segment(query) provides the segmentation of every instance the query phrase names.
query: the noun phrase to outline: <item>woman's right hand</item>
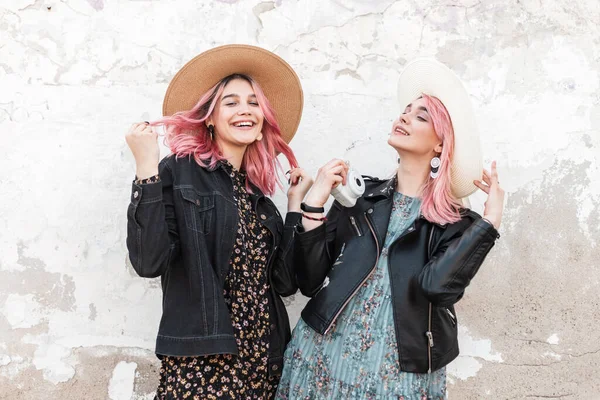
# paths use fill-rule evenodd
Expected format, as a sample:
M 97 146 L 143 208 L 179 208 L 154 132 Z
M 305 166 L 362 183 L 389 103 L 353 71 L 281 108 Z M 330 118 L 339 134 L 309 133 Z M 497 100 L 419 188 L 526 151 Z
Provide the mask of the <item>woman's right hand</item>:
M 323 207 L 327 201 L 330 195 L 332 190 L 340 184 L 345 184 L 347 175 L 349 168 L 347 164 L 343 161 L 338 159 L 333 159 L 318 170 L 317 175 L 310 191 L 305 199 L 306 204 L 313 207 Z
M 138 179 L 145 179 L 158 174 L 158 168 L 160 152 L 157 140 L 157 134 L 147 122 L 140 122 L 132 125 L 125 136 L 126 141 L 136 161 L 136 175 Z

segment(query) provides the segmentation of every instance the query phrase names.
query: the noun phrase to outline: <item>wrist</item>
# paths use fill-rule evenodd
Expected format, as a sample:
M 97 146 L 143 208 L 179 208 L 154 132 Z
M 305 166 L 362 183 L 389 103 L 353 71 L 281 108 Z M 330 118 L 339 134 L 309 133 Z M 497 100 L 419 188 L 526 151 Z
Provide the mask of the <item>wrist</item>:
M 294 212 L 301 213 L 301 210 L 300 203 L 295 204 L 297 203 L 292 204 L 288 203 L 287 212 Z
M 159 174 L 158 167 L 158 165 L 154 164 L 156 165 L 137 165 L 136 168 L 136 173 L 137 179 L 146 179 Z
M 482 218 L 482 219 L 490 224 L 497 230 L 499 229 L 499 223 L 496 218 L 493 217 L 488 215 L 484 215 Z
M 319 207 L 313 206 L 310 205 L 304 202 L 302 202 L 300 207 L 302 211 L 306 213 L 323 214 L 325 211 L 324 207 L 320 206 Z
M 308 195 L 304 201 L 304 204 L 311 207 L 320 208 L 324 207 L 324 205 L 325 203 L 309 195 L 309 197 Z

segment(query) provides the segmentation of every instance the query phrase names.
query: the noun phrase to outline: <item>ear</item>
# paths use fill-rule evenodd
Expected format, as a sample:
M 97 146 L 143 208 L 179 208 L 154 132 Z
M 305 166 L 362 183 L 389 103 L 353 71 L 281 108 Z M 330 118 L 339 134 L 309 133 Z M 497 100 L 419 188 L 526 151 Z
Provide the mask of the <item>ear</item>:
M 434 148 L 434 152 L 438 153 L 442 153 L 443 147 L 442 143 L 440 143 Z
M 205 119 L 205 124 L 207 128 L 209 125 L 213 125 L 214 127 L 214 124 L 211 119 L 207 119 L 206 121 Z
M 262 131 L 256 139 L 257 141 L 261 141 L 263 138 L 263 136 Z

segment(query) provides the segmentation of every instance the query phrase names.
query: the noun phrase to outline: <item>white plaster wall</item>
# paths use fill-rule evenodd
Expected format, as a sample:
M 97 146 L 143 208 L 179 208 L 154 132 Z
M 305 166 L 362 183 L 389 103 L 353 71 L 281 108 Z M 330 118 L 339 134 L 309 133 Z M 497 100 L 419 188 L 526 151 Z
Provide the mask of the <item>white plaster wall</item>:
M 125 244 L 126 210 L 134 165 L 122 136 L 132 122 L 160 117 L 162 99 L 168 82 L 182 64 L 203 50 L 226 43 L 246 43 L 262 46 L 284 57 L 298 72 L 305 90 L 305 108 L 300 130 L 291 144 L 303 166 L 313 173 L 332 156 L 348 158 L 365 173 L 384 176 L 394 169 L 394 156 L 385 146 L 386 135 L 399 110 L 394 93 L 399 70 L 415 56 L 434 56 L 452 67 L 463 79 L 472 96 L 480 126 L 485 161 L 498 160 L 508 199 L 503 236 L 458 307 L 462 355 L 449 368 L 451 399 L 595 399 L 600 398 L 599 270 L 600 262 L 600 3 L 596 0 L 363 0 L 193 1 L 185 0 L 3 0 L 0 4 L 0 128 L 3 152 L 0 171 L 0 399 L 151 399 L 158 372 L 153 346 L 160 310 L 159 281 L 137 278 L 127 264 Z M 289 310 L 295 323 L 304 301 L 298 296 L 289 300 Z M 279 193 L 275 200 L 284 210 L 286 197 Z M 474 196 L 473 207 L 481 209 L 482 196 Z

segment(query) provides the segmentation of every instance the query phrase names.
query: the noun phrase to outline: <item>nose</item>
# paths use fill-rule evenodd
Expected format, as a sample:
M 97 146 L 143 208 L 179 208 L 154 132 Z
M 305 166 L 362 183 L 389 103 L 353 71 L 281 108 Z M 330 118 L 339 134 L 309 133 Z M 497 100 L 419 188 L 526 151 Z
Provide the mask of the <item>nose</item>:
M 399 120 L 404 124 L 408 124 L 409 122 L 408 114 L 404 113 L 402 115 L 401 113 Z
M 247 105 L 249 104 L 242 103 L 238 111 L 238 115 L 250 115 L 250 107 Z

